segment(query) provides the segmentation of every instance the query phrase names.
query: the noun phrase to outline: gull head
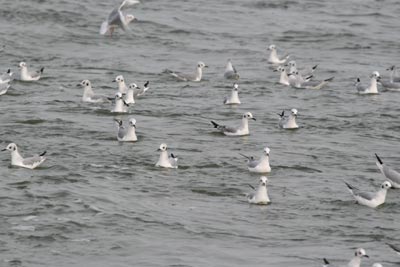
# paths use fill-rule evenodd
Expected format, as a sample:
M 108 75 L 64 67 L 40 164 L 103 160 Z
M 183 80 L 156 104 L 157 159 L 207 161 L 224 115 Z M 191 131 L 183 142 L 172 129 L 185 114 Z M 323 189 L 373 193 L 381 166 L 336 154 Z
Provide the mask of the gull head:
M 275 50 L 276 50 L 276 46 L 273 44 L 271 44 L 268 48 L 268 50 L 272 50 L 270 51 Z
M 238 91 L 238 87 L 239 87 L 237 83 L 234 83 L 233 85 L 233 89 L 234 91 Z
M 134 89 L 138 88 L 138 87 L 136 83 L 132 83 L 129 85 L 129 89 Z
M 115 95 L 115 99 L 118 100 L 118 99 L 122 99 L 122 93 L 121 92 L 117 92 Z
M 270 150 L 268 147 L 265 147 L 264 150 L 265 155 L 269 156 Z
M 120 83 L 124 82 L 124 79 L 122 75 L 118 75 L 115 79 L 115 80 L 112 81 L 114 82 Z
M 128 24 L 133 21 L 138 20 L 133 16 L 135 15 L 129 14 L 125 16 L 125 20 L 126 24 Z
M 365 250 L 362 248 L 358 248 L 357 250 L 356 248 L 355 255 L 355 256 L 360 258 L 365 257 L 369 258 L 368 254 L 367 256 Z
M 77 86 L 87 87 L 91 86 L 91 82 L 88 80 L 82 80 Z
M 267 185 L 268 179 L 266 176 L 261 176 L 260 179 L 260 183 L 259 184 L 260 186 L 264 186 L 265 187 Z
M 208 66 L 203 62 L 199 61 L 197 64 L 197 68 L 204 69 L 202 68 L 207 68 Z
M 370 77 L 377 80 L 380 80 L 380 75 L 378 71 L 374 71 L 374 73 L 373 71 Z
M 130 118 L 129 121 L 129 125 L 133 127 L 136 127 L 136 120 L 134 118 Z
M 253 117 L 253 116 L 251 112 L 247 112 L 243 114 L 243 118 L 246 119 L 251 119 L 255 121 L 257 120 Z
M 27 66 L 25 62 L 20 62 L 19 64 L 19 68 L 22 68 L 20 69 L 25 68 L 27 67 Z
M 285 70 L 286 69 L 282 66 L 277 66 L 279 67 L 275 70 L 279 72 L 284 72 Z
M 2 151 L 6 151 L 7 150 L 12 152 L 17 150 L 17 145 L 14 143 L 10 143 L 10 145 L 9 143 L 5 149 L 2 149 Z
M 159 146 L 158 151 L 163 151 L 161 152 L 166 151 L 167 151 L 167 145 L 164 143 L 163 143 Z
M 290 67 L 296 67 L 296 63 L 293 59 L 292 61 L 289 61 L 287 65 Z
M 292 110 L 291 108 L 291 113 L 293 116 L 297 116 L 298 111 L 296 110 L 298 109 L 293 108 Z
M 386 181 L 382 183 L 381 188 L 382 189 L 386 190 L 392 187 L 391 183 L 388 181 Z

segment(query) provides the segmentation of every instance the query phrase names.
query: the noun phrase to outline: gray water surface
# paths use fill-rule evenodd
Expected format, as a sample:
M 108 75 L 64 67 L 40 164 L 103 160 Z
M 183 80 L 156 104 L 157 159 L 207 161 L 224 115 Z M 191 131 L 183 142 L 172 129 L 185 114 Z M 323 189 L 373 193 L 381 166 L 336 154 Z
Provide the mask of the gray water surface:
M 1 44 L 5 45 L 0 55 L 1 73 L 10 67 L 16 72 L 18 63 L 24 59 L 32 68 L 45 67 L 44 77 L 36 83 L 14 82 L 8 93 L 0 97 L 1 147 L 15 141 L 26 156 L 47 150 L 48 160 L 37 170 L 11 168 L 9 152 L 0 155 L 0 266 L 249 266 L 321 266 L 324 256 L 336 266 L 347 262 L 357 247 L 364 247 L 371 258 L 364 260 L 363 266 L 371 266 L 373 262 L 381 262 L 385 266 L 399 266 L 400 259 L 386 246 L 386 242 L 400 245 L 399 225 L 400 195 L 399 190 L 391 190 L 384 205 L 376 209 L 356 205 L 344 185 L 343 179 L 368 190 L 374 190 L 384 181 L 375 164 L 374 153 L 379 153 L 386 163 L 396 168 L 399 161 L 399 92 L 386 92 L 372 96 L 358 96 L 353 85 L 357 77 L 367 84 L 371 72 L 376 70 L 387 77 L 386 67 L 399 63 L 400 39 L 398 32 L 400 7 L 399 1 L 312 1 L 242 1 L 238 0 L 222 1 L 201 0 L 195 1 L 144 1 L 130 10 L 138 19 L 127 34 L 116 34 L 112 39 L 98 34 L 100 24 L 118 1 L 3 1 L 0 10 Z M 300 67 L 319 64 L 317 78 L 336 77 L 330 86 L 320 91 L 296 90 L 276 84 L 278 78 L 267 63 L 267 45 L 275 43 L 282 53 L 290 52 Z M 126 115 L 111 115 L 109 104 L 89 104 L 80 102 L 82 90 L 74 85 L 84 79 L 90 79 L 97 93 L 113 95 L 116 89 L 113 79 L 120 74 L 129 82 L 142 84 L 149 79 L 151 88 Z M 270 146 L 272 173 L 268 174 L 271 206 L 249 206 L 244 195 L 251 191 L 247 184 L 257 185 L 259 176 L 248 173 L 244 160 L 238 153 L 260 155 L 264 146 Z M 242 113 L 251 111 L 258 121 L 250 123 L 251 136 L 231 138 L 216 134 L 209 121 L 213 120 L 234 125 L 239 122 Z M 229 57 L 238 70 L 241 105 L 233 108 L 222 105 L 223 98 L 230 93 L 232 82 L 223 79 L 224 66 Z M 162 73 L 165 68 L 193 71 L 199 59 L 208 65 L 201 83 L 178 82 Z M 120 143 L 116 141 L 115 117 L 126 120 L 131 116 L 136 118 L 139 141 L 135 143 Z M 168 143 L 171 152 L 179 156 L 180 167 L 176 170 L 163 170 L 153 167 L 159 157 L 156 150 L 162 142 Z M 278 128 L 278 113 L 291 108 L 299 109 L 299 131 L 285 131 Z

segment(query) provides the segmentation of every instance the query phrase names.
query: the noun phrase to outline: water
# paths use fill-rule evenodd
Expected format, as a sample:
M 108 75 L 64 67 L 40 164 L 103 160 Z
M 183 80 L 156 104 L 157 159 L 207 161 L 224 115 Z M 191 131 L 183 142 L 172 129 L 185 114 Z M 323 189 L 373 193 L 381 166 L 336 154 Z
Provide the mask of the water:
M 375 165 L 374 153 L 379 153 L 385 162 L 395 167 L 399 161 L 398 93 L 387 92 L 374 96 L 356 96 L 353 84 L 357 76 L 367 83 L 371 71 L 377 70 L 387 77 L 386 68 L 395 63 L 399 52 L 398 19 L 400 4 L 396 1 L 208 1 L 147 1 L 130 10 L 139 20 L 128 35 L 117 35 L 112 39 L 98 35 L 99 26 L 113 5 L 110 1 L 73 1 L 8 1 L 2 4 L 0 20 L 3 49 L 0 60 L 2 72 L 11 66 L 14 71 L 22 59 L 35 69 L 45 65 L 44 78 L 35 83 L 14 82 L 8 93 L 1 97 L 0 116 L 2 147 L 16 141 L 24 156 L 48 150 L 48 162 L 35 171 L 9 167 L 10 159 L 8 152 L 1 155 L 0 213 L 1 266 L 320 266 L 325 256 L 335 264 L 342 264 L 351 258 L 356 247 L 363 247 L 372 258 L 364 261 L 364 267 L 378 261 L 387 266 L 396 266 L 400 260 L 384 243 L 400 244 L 399 227 L 399 191 L 389 191 L 386 204 L 376 210 L 356 205 L 344 186 L 343 179 L 372 191 L 384 180 Z M 152 88 L 131 110 L 131 114 L 117 117 L 126 120 L 130 115 L 136 118 L 139 141 L 133 145 L 116 142 L 116 127 L 109 106 L 80 103 L 82 90 L 74 86 L 83 79 L 90 79 L 97 92 L 112 95 L 116 90 L 112 80 L 121 73 L 128 82 L 142 83 L 148 79 Z M 268 67 L 266 47 L 272 43 L 294 55 L 300 67 L 319 64 L 317 78 L 336 77 L 332 85 L 320 91 L 290 89 L 276 84 L 279 77 Z M 271 148 L 271 167 L 269 191 L 272 204 L 265 207 L 248 205 L 244 196 L 250 189 L 247 184 L 257 185 L 259 176 L 249 174 L 239 152 L 259 156 L 265 144 Z M 243 138 L 224 137 L 213 132 L 209 119 L 235 125 L 245 111 L 251 111 L 258 120 L 250 124 L 251 135 Z M 232 84 L 223 79 L 224 65 L 230 57 L 241 75 L 240 97 L 243 104 L 233 109 L 222 105 L 223 97 L 229 94 Z M 162 74 L 163 69 L 192 70 L 199 59 L 209 65 L 202 82 L 189 84 L 175 81 Z M 153 167 L 159 155 L 154 151 L 164 141 L 180 159 L 180 169 L 162 170 Z M 302 128 L 296 131 L 283 131 L 277 127 L 278 113 L 291 107 L 299 110 L 298 122 Z

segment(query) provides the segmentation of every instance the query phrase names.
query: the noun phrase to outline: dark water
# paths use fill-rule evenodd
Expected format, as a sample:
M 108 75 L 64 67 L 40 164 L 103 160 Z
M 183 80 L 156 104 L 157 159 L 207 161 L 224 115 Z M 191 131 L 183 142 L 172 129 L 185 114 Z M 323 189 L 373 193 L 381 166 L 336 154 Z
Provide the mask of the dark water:
M 354 247 L 364 247 L 371 258 L 364 265 L 380 262 L 387 266 L 397 266 L 400 260 L 384 243 L 400 244 L 399 227 L 400 192 L 393 190 L 388 193 L 387 203 L 376 210 L 354 204 L 343 183 L 344 179 L 372 191 L 384 180 L 375 165 L 373 153 L 379 153 L 389 165 L 396 167 L 399 160 L 399 93 L 387 92 L 374 96 L 355 95 L 354 80 L 359 76 L 365 83 L 373 70 L 387 76 L 386 68 L 393 64 L 399 64 L 400 38 L 398 34 L 400 5 L 399 1 L 238 1 L 145 1 L 131 10 L 139 20 L 126 35 L 118 34 L 112 39 L 97 35 L 100 24 L 117 1 L 4 1 L 0 8 L 1 42 L 5 46 L 0 54 L 1 72 L 11 66 L 16 72 L 18 63 L 23 60 L 33 67 L 45 66 L 45 76 L 37 83 L 14 82 L 8 93 L 0 97 L 0 132 L 3 146 L 15 141 L 24 155 L 48 150 L 48 161 L 36 171 L 10 167 L 9 153 L 2 154 L 0 173 L 0 266 L 304 266 L 321 266 L 323 256 L 338 264 L 343 264 L 352 257 Z M 136 117 L 139 140 L 135 145 L 116 142 L 114 116 L 108 112 L 111 106 L 80 103 L 82 91 L 74 86 L 83 79 L 90 79 L 97 92 L 112 95 L 116 90 L 111 80 L 121 73 L 129 83 L 151 81 L 151 89 L 122 119 Z M 319 91 L 290 89 L 276 84 L 278 79 L 268 66 L 266 47 L 272 43 L 292 54 L 300 66 L 319 64 L 318 78 L 336 77 L 331 86 Z M 269 190 L 272 204 L 265 207 L 248 205 L 244 196 L 249 190 L 247 183 L 256 185 L 259 177 L 248 173 L 239 152 L 258 155 L 267 144 L 271 149 L 271 167 Z M 251 135 L 243 138 L 227 138 L 214 133 L 209 123 L 211 119 L 234 124 L 245 111 L 251 111 L 258 120 L 250 125 Z M 223 97 L 229 93 L 232 83 L 223 79 L 224 64 L 230 57 L 241 75 L 240 97 L 243 104 L 233 109 L 222 105 Z M 162 74 L 163 69 L 192 70 L 199 59 L 209 65 L 202 82 L 189 84 L 175 81 Z M 155 151 L 161 142 L 166 142 L 174 153 L 180 156 L 180 169 L 162 170 L 153 167 L 158 157 Z M 298 108 L 300 129 L 296 131 L 283 131 L 277 127 L 277 112 L 292 108 Z

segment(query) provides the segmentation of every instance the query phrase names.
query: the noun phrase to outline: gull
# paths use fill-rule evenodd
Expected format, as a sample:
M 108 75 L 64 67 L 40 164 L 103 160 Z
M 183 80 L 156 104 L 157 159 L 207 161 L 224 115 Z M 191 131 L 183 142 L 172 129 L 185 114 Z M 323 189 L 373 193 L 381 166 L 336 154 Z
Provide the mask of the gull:
M 268 49 L 268 50 L 272 51 L 270 53 L 269 59 L 268 57 L 268 62 L 272 64 L 283 64 L 288 60 L 289 56 L 290 55 L 284 55 L 281 60 L 277 54 L 277 50 L 275 45 L 273 44 L 269 46 Z
M 346 182 L 345 183 L 353 196 L 359 204 L 367 206 L 373 208 L 375 208 L 385 202 L 387 191 L 391 187 L 391 183 L 389 181 L 385 181 L 385 182 L 381 184 L 380 189 L 376 192 L 364 192 Z
M 84 80 L 76 86 L 83 87 L 84 91 L 83 93 L 82 100 L 84 102 L 96 103 L 109 102 L 108 98 L 106 96 L 102 95 L 95 95 L 95 94 L 92 88 L 91 83 L 89 80 Z
M 122 120 L 115 119 L 116 123 L 117 121 L 118 127 L 117 140 L 120 141 L 128 141 L 133 142 L 137 141 L 136 130 L 136 121 L 134 118 L 130 118 L 128 123 L 128 127 L 126 129 L 123 125 L 123 124 Z
M 376 154 L 375 155 L 377 159 L 376 165 L 377 165 L 383 175 L 390 181 L 393 188 L 400 188 L 400 173 L 389 167 L 385 164 L 383 162 L 380 157 Z
M 138 87 L 136 83 L 131 83 L 128 87 L 127 93 L 125 98 L 125 102 L 128 104 L 134 104 L 135 102 L 135 98 L 136 98 L 145 94 L 144 93 L 148 90 L 149 81 L 147 81 L 143 86 L 143 88 Z
M 309 69 L 301 70 L 303 71 L 298 70 L 297 65 L 297 63 L 293 60 L 288 62 L 287 66 L 289 66 L 289 73 L 292 73 L 298 71 L 300 76 L 303 77 L 307 77 L 312 75 L 316 69 L 317 69 L 318 65 L 315 65 Z
M 225 97 L 223 103 L 226 105 L 241 104 L 240 99 L 239 101 L 238 91 L 238 87 L 239 87 L 237 83 L 234 83 L 233 86 L 231 93 L 232 94 L 228 97 Z
M 155 166 L 157 167 L 170 168 L 178 168 L 178 164 L 177 163 L 178 159 L 175 155 L 171 153 L 169 157 L 167 150 L 167 145 L 164 143 L 162 143 L 159 148 L 158 151 L 160 151 L 160 156 L 158 161 Z
M 288 117 L 287 115 L 285 118 L 284 109 L 281 114 L 277 114 L 280 116 L 279 122 L 279 126 L 284 129 L 295 129 L 299 128 L 299 127 L 296 122 L 297 114 L 298 113 L 297 109 L 293 109 L 295 108 L 291 109 L 291 112 Z
M 261 176 L 260 179 L 259 185 L 256 190 L 253 186 L 249 185 L 255 192 L 248 194 L 247 195 L 247 199 L 249 203 L 254 204 L 262 205 L 266 205 L 271 202 L 270 201 L 267 190 L 267 184 L 268 180 L 266 176 Z
M 11 82 L 13 74 L 11 71 L 11 69 L 8 69 L 7 72 L 4 73 L 0 75 L 0 84 L 4 83 L 8 83 Z
M 358 248 L 355 250 L 354 257 L 348 262 L 347 267 L 360 267 L 361 261 L 362 258 L 364 257 L 369 258 L 369 256 L 368 256 L 363 248 Z M 324 265 L 322 266 L 326 267 L 330 265 L 329 261 L 325 258 L 324 259 Z
M 211 121 L 214 127 L 224 134 L 228 136 L 240 136 L 249 135 L 249 131 L 248 122 L 249 119 L 256 120 L 250 112 L 243 113 L 241 125 L 237 127 L 231 127 L 223 125 L 221 125 L 213 121 Z
M 235 68 L 232 64 L 230 59 L 229 58 L 225 69 L 224 76 L 227 80 L 228 79 L 238 80 L 239 78 L 239 74 L 238 74 L 236 69 Z
M 400 89 L 400 82 L 393 82 L 380 79 L 378 82 L 386 89 L 395 91 L 399 91 Z
M 269 162 L 269 157 L 270 149 L 267 147 L 265 147 L 262 155 L 259 160 L 254 159 L 254 157 L 245 155 L 240 153 L 240 155 L 246 158 L 247 158 L 247 165 L 248 169 L 250 172 L 261 173 L 267 173 L 271 172 L 271 168 Z
M 378 94 L 377 85 L 377 81 L 381 80 L 380 79 L 380 77 L 379 72 L 375 71 L 371 74 L 370 79 L 371 77 L 370 85 L 368 86 L 363 86 L 359 78 L 357 78 L 357 80 L 355 84 L 357 91 L 360 94 Z
M 8 82 L 4 82 L 0 83 L 0 95 L 2 95 L 6 94 L 7 90 L 9 89 L 10 85 L 11 82 L 9 80 Z
M 202 62 L 200 60 L 197 64 L 196 71 L 196 73 L 192 74 L 186 74 L 178 72 L 175 72 L 168 69 L 165 70 L 165 72 L 171 75 L 179 80 L 184 81 L 192 81 L 197 82 L 201 81 L 202 77 L 202 69 L 205 68 L 209 67 Z
M 394 65 L 392 66 L 386 70 L 391 71 L 390 76 L 390 82 L 395 83 L 400 82 L 400 77 L 396 76 L 396 72 L 397 72 L 395 67 Z
M 387 244 L 396 254 L 400 256 L 400 247 L 398 247 L 392 244 L 387 243 Z
M 128 90 L 128 88 L 124 80 L 124 77 L 122 75 L 118 75 L 114 80 L 111 81 L 113 82 L 117 82 L 119 92 L 122 94 L 126 94 Z
M 136 0 L 126 0 L 121 3 L 121 5 L 113 9 L 106 20 L 102 23 L 100 30 L 100 34 L 103 35 L 109 33 L 111 38 L 115 29 L 119 27 L 125 32 L 128 28 L 128 24 L 136 19 L 133 15 L 129 14 L 126 15 L 121 11 L 140 2 Z
M 43 156 L 47 153 L 45 151 L 39 155 L 36 155 L 32 157 L 26 158 L 24 158 L 19 154 L 17 146 L 15 143 L 10 143 L 6 148 L 1 151 L 5 151 L 7 150 L 11 152 L 11 165 L 30 169 L 34 169 L 42 164 L 46 159 L 47 158 Z
M 305 77 L 305 78 L 300 75 L 298 71 L 293 72 L 289 73 L 289 83 L 293 88 L 312 89 L 317 90 L 321 89 L 334 79 L 334 77 L 332 77 L 325 79 L 321 81 L 311 80 L 313 77 L 312 75 Z
M 27 65 L 25 62 L 20 62 L 19 67 L 21 69 L 20 74 L 20 80 L 23 81 L 35 81 L 39 80 L 44 70 L 44 67 L 43 67 L 39 70 L 38 71 L 28 72 Z
M 286 69 L 282 66 L 278 66 L 278 68 L 272 71 L 276 72 L 280 72 L 280 78 L 279 83 L 285 85 L 289 86 L 290 85 L 289 80 L 289 79 Z
M 115 102 L 114 108 L 111 111 L 111 112 L 116 113 L 124 113 L 128 112 L 129 103 L 128 105 L 123 98 L 121 93 L 119 92 L 117 92 L 114 98 L 107 98 L 110 100 L 114 100 Z

